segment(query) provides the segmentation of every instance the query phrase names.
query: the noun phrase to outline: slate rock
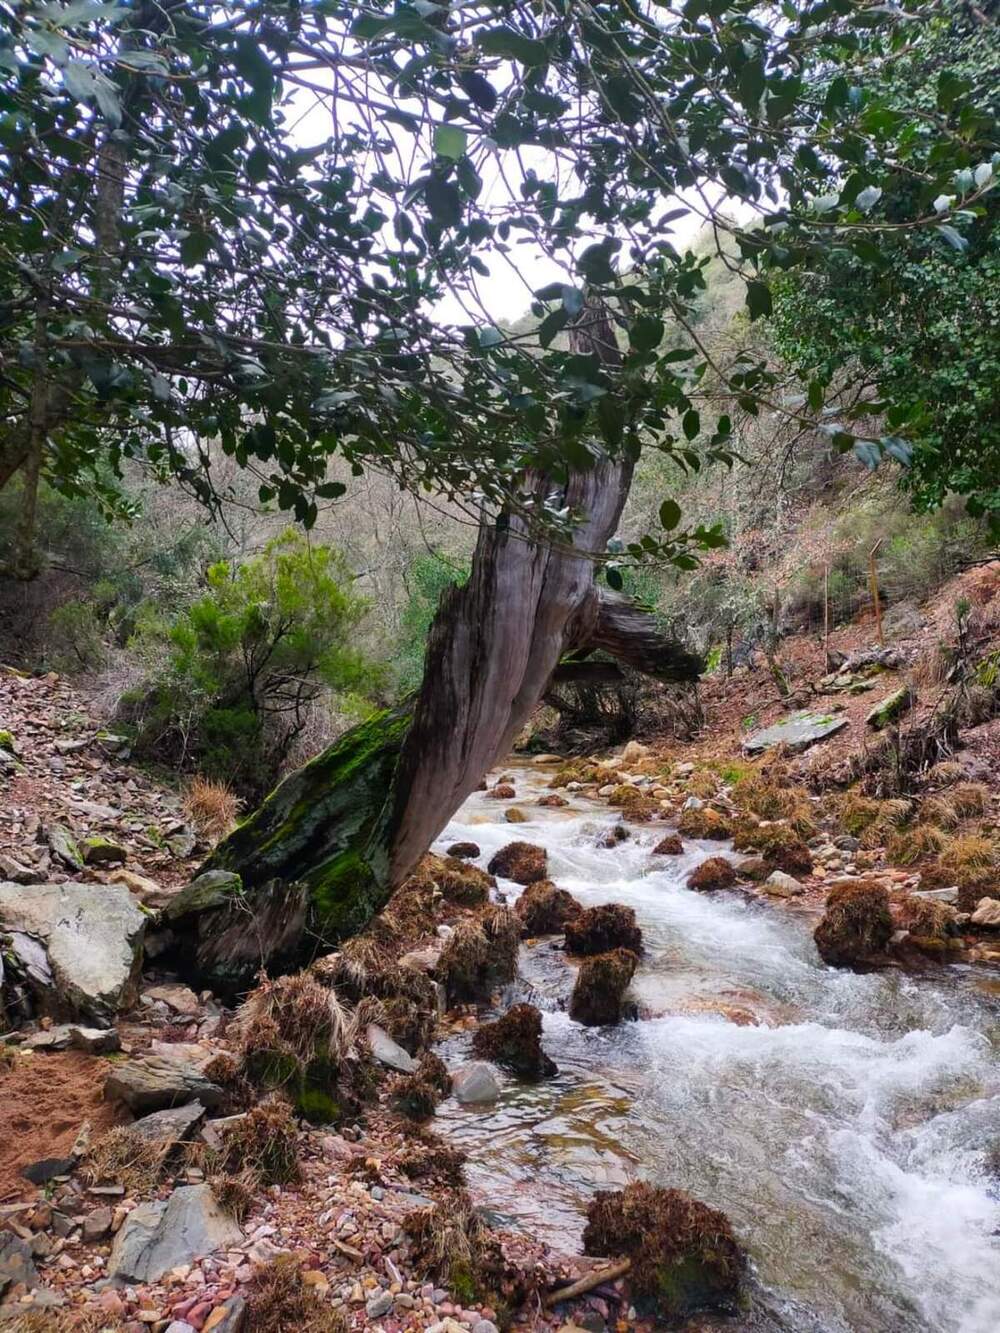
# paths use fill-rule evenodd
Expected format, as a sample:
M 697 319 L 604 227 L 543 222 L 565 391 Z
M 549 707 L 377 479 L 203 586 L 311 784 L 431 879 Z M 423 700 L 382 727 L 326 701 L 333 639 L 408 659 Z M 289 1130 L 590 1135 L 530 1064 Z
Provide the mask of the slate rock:
M 23 1168 L 21 1173 L 22 1177 L 37 1185 L 43 1185 L 56 1177 L 70 1174 L 74 1169 L 77 1163 L 77 1159 L 73 1157 L 65 1158 L 49 1158 L 41 1159 Z
M 41 877 L 39 872 L 23 864 L 7 853 L 0 852 L 0 879 L 21 884 L 26 884 L 37 882 Z
M 793 751 L 801 750 L 836 733 L 848 724 L 848 719 L 841 715 L 823 714 L 805 710 L 787 716 L 772 726 L 759 730 L 747 738 L 743 744 L 744 751 L 749 754 L 757 753 L 780 744 Z
M 103 865 L 123 862 L 128 859 L 127 850 L 120 845 L 109 839 L 96 835 L 82 839 L 79 845 L 85 865 Z
M 175 1144 L 191 1138 L 206 1116 L 205 1107 L 197 1100 L 179 1106 L 175 1106 L 146 1115 L 135 1121 L 131 1127 L 134 1132 L 145 1140 Z
M 154 1282 L 170 1269 L 193 1262 L 221 1248 L 231 1248 L 242 1241 L 242 1230 L 231 1216 L 218 1203 L 208 1183 L 177 1188 L 168 1199 L 140 1203 L 127 1217 L 114 1242 L 108 1264 L 108 1276 L 130 1284 Z
M 104 1092 L 106 1099 L 123 1101 L 135 1113 L 146 1113 L 184 1105 L 197 1101 L 210 1110 L 222 1107 L 226 1101 L 226 1091 L 209 1080 L 195 1066 L 154 1056 L 129 1061 L 113 1067 L 106 1080 Z
M 73 1048 L 92 1054 L 109 1054 L 120 1050 L 121 1040 L 116 1028 L 92 1028 L 63 1023 L 29 1036 L 24 1043 L 25 1048 L 37 1051 L 61 1051 Z
M 452 1093 L 461 1104 L 479 1104 L 493 1102 L 500 1096 L 501 1088 L 497 1075 L 489 1064 L 481 1061 L 473 1061 L 462 1066 L 452 1074 Z
M 30 1246 L 11 1232 L 0 1232 L 0 1296 L 12 1285 L 22 1284 L 30 1290 L 38 1286 L 39 1276 L 32 1257 Z
M 208 870 L 199 875 L 172 897 L 164 910 L 164 918 L 169 921 L 191 914 L 226 905 L 236 895 L 242 891 L 242 881 L 240 875 L 224 870 Z
M 134 1000 L 147 918 L 122 885 L 61 883 L 18 885 L 2 881 L 0 885 L 0 926 L 33 938 L 42 946 L 51 981 L 45 981 L 36 970 L 33 978 L 41 1007 L 53 1013 L 107 1020 Z
M 202 1326 L 202 1333 L 255 1333 L 245 1322 L 246 1302 L 242 1296 L 235 1295 L 216 1307 Z
M 55 823 L 47 826 L 45 833 L 46 842 L 52 853 L 67 869 L 78 871 L 83 870 L 84 864 L 81 852 L 69 829 L 59 823 Z
M 415 1072 L 418 1066 L 417 1061 L 407 1052 L 379 1025 L 370 1022 L 366 1030 L 366 1036 L 374 1058 L 380 1063 L 399 1072 L 409 1074 Z
M 394 1302 L 394 1295 L 387 1290 L 380 1290 L 370 1297 L 366 1303 L 366 1315 L 371 1318 L 379 1318 L 385 1316 L 392 1309 Z

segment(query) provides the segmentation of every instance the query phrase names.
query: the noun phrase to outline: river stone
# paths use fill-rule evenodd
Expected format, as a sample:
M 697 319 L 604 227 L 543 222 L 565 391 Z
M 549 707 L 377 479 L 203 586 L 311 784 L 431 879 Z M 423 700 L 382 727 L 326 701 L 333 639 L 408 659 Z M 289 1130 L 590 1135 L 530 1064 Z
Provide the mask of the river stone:
M 205 1108 L 214 1109 L 225 1105 L 226 1095 L 223 1089 L 210 1081 L 194 1065 L 155 1056 L 127 1061 L 114 1067 L 105 1081 L 104 1094 L 108 1100 L 121 1100 L 135 1113 L 148 1113 L 199 1101 Z
M 917 898 L 953 906 L 958 905 L 959 891 L 957 887 L 947 887 L 931 890 L 911 890 L 911 896 Z
M 794 877 L 776 869 L 761 885 L 764 892 L 772 896 L 786 898 L 801 895 L 804 891 L 803 885 Z
M 1000 899 L 984 897 L 980 899 L 975 910 L 972 914 L 970 920 L 971 924 L 979 927 L 1000 928 Z
M 141 959 L 146 917 L 122 885 L 73 883 L 24 885 L 0 882 L 0 925 L 36 938 L 44 947 L 46 963 L 52 975 L 51 985 L 41 985 L 43 1006 L 55 1012 L 106 1020 L 134 1001 Z
M 379 1318 L 385 1316 L 392 1309 L 394 1302 L 394 1294 L 387 1290 L 380 1290 L 368 1299 L 366 1306 L 366 1315 L 371 1318 Z
M 231 1216 L 220 1207 L 209 1184 L 177 1188 L 168 1200 L 140 1203 L 127 1217 L 115 1240 L 109 1260 L 108 1273 L 111 1278 L 130 1283 L 154 1282 L 168 1270 L 190 1263 L 221 1248 L 232 1248 L 242 1240 L 242 1230 Z
M 497 1076 L 489 1064 L 479 1061 L 473 1061 L 462 1066 L 452 1074 L 452 1093 L 461 1104 L 476 1104 L 493 1102 L 499 1097 L 501 1089 Z
M 743 750 L 749 754 L 757 753 L 780 744 L 793 751 L 799 751 L 838 732 L 849 723 L 847 717 L 823 714 L 805 710 L 787 716 L 771 726 L 755 732 L 744 741 Z
M 205 1108 L 198 1100 L 186 1104 L 169 1108 L 149 1114 L 135 1121 L 131 1128 L 135 1134 L 147 1141 L 164 1142 L 174 1144 L 190 1139 L 207 1114 Z
M 383 1028 L 371 1022 L 366 1029 L 366 1036 L 374 1058 L 380 1063 L 401 1073 L 410 1074 L 415 1072 L 418 1066 L 417 1061 L 398 1044 L 391 1037 Z

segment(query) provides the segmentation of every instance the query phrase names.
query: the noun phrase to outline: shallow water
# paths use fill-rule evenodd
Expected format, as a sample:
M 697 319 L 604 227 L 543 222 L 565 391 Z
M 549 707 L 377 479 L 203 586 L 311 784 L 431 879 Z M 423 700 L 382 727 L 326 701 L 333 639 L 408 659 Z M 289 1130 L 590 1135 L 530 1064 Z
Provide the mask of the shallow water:
M 607 850 L 596 846 L 599 833 L 615 821 L 607 807 L 576 798 L 567 810 L 519 805 L 531 821 L 515 826 L 502 822 L 506 805 L 476 794 L 464 805 L 435 848 L 471 838 L 482 848 L 481 865 L 514 837 L 547 847 L 550 877 L 588 905 L 615 900 L 635 907 L 647 949 L 631 991 L 646 1018 L 612 1029 L 583 1029 L 563 1012 L 574 972 L 550 939 L 522 949 L 522 976 L 506 998 L 530 998 L 544 1012 L 545 1047 L 561 1068 L 558 1077 L 536 1088 L 507 1081 L 499 1104 L 483 1110 L 444 1104 L 439 1127 L 470 1151 L 469 1180 L 478 1197 L 501 1216 L 564 1249 L 578 1250 L 585 1205 L 592 1192 L 638 1178 L 685 1189 L 728 1214 L 752 1256 L 758 1287 L 755 1315 L 739 1327 L 835 1333 L 993 1333 L 1000 1328 L 1000 1193 L 986 1172 L 987 1152 L 1000 1144 L 1000 1004 L 975 969 L 956 966 L 913 978 L 895 970 L 862 976 L 822 966 L 812 941 L 813 918 L 803 910 L 729 894 L 696 894 L 683 887 L 689 870 L 720 847 L 692 842 L 682 858 L 649 855 L 664 827 L 636 827 L 629 841 Z M 517 793 L 524 801 L 546 784 L 544 770 L 518 772 Z M 453 1059 L 468 1053 L 467 1036 L 450 1042 Z M 509 902 L 521 891 L 500 881 Z

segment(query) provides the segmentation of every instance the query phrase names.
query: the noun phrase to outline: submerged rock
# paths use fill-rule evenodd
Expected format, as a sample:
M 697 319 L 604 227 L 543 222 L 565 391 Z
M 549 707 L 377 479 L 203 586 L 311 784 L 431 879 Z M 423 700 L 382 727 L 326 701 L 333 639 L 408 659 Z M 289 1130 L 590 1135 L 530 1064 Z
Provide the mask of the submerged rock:
M 583 1241 L 586 1253 L 609 1257 L 628 1257 L 632 1262 L 627 1281 L 634 1302 L 641 1311 L 659 1319 L 672 1321 L 703 1312 L 733 1313 L 740 1305 L 747 1269 L 747 1259 L 725 1215 L 679 1190 L 658 1188 L 639 1181 L 620 1191 L 598 1192 L 588 1208 Z
M 462 1066 L 452 1074 L 452 1091 L 457 1100 L 463 1104 L 476 1104 L 493 1102 L 499 1097 L 501 1089 L 497 1076 L 489 1064 L 481 1061 L 475 1061 Z
M 827 898 L 825 914 L 814 932 L 814 939 L 821 957 L 828 963 L 839 966 L 850 966 L 872 961 L 876 955 L 883 955 L 894 931 L 887 889 L 872 879 L 840 880 L 832 886 Z
M 522 841 L 515 841 L 504 846 L 493 856 L 488 865 L 490 873 L 526 886 L 537 881 L 545 879 L 547 870 L 547 854 L 544 848 Z
M 642 952 L 642 932 L 637 924 L 634 909 L 621 904 L 609 903 L 586 909 L 565 924 L 566 947 L 568 952 L 584 956 L 601 954 L 617 948 L 627 949 L 637 954 Z
M 566 890 L 560 889 L 550 880 L 541 880 L 527 886 L 517 901 L 514 910 L 523 926 L 523 934 L 530 936 L 559 933 L 564 930 L 567 923 L 580 915 L 584 910 L 581 904 Z
M 625 1015 L 624 995 L 638 967 L 639 959 L 635 953 L 625 948 L 619 948 L 608 952 L 584 959 L 579 969 L 569 1005 L 570 1016 L 576 1021 L 588 1026 L 602 1026 L 618 1024 Z
M 557 1067 L 542 1048 L 542 1016 L 535 1006 L 524 1003 L 512 1006 L 499 1020 L 481 1025 L 473 1035 L 473 1052 L 498 1064 L 524 1079 L 534 1081 L 553 1076 L 558 1072 Z

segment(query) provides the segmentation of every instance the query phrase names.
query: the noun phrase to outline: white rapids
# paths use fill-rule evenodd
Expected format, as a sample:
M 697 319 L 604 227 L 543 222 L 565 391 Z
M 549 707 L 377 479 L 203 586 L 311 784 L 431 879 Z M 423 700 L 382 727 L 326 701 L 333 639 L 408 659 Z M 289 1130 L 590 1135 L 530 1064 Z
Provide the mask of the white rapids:
M 552 940 L 522 948 L 522 978 L 511 991 L 543 1009 L 546 1049 L 561 1068 L 556 1079 L 532 1088 L 507 1080 L 500 1103 L 484 1111 L 444 1104 L 439 1127 L 470 1152 L 469 1181 L 478 1197 L 502 1217 L 564 1248 L 578 1244 L 584 1206 L 591 1193 L 638 1177 L 687 1190 L 727 1214 L 753 1257 L 759 1307 L 742 1327 L 823 1333 L 995 1333 L 1000 1327 L 1000 1186 L 989 1168 L 990 1152 L 1000 1157 L 1000 989 L 975 968 L 955 966 L 913 978 L 897 971 L 860 975 L 824 967 L 811 940 L 812 917 L 800 910 L 731 893 L 697 894 L 683 887 L 688 871 L 720 846 L 692 842 L 682 857 L 653 857 L 649 850 L 665 828 L 634 826 L 629 840 L 607 850 L 596 845 L 615 813 L 577 796 L 564 810 L 527 804 L 547 782 L 544 770 L 517 770 L 517 791 L 527 824 L 504 823 L 506 804 L 477 795 L 468 800 L 434 847 L 469 839 L 481 846 L 483 867 L 498 847 L 518 838 L 547 847 L 550 877 L 588 905 L 617 900 L 635 908 L 647 950 L 631 991 L 645 1018 L 613 1029 L 584 1029 L 564 1013 L 572 973 Z M 465 1055 L 469 1038 L 454 1038 L 449 1057 Z M 502 880 L 499 889 L 511 902 L 521 890 Z

